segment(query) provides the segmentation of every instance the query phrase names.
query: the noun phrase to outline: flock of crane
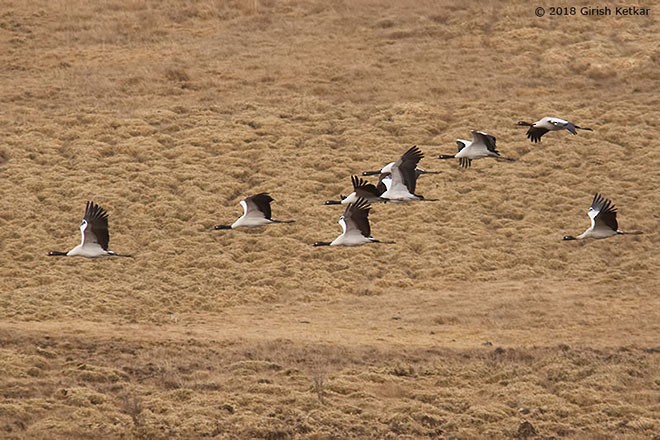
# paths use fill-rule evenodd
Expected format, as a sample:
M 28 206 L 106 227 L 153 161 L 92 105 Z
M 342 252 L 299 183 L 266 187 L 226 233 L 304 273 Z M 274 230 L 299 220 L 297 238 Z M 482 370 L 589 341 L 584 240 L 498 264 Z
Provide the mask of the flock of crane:
M 348 205 L 338 222 L 342 228 L 342 234 L 330 242 L 316 242 L 313 246 L 356 246 L 369 243 L 394 243 L 390 241 L 381 241 L 372 237 L 368 218 L 372 203 L 383 202 L 407 202 L 429 200 L 416 193 L 416 183 L 419 175 L 436 173 L 418 168 L 418 163 L 424 156 L 417 146 L 412 146 L 397 161 L 389 163 L 380 170 L 363 172 L 362 176 L 379 175 L 379 182 L 375 185 L 358 176 L 352 176 L 353 192 L 339 200 L 326 200 L 325 205 Z M 126 256 L 109 250 L 108 213 L 97 204 L 88 201 L 80 228 L 82 239 L 80 244 L 67 252 L 51 251 L 49 256 L 81 256 L 85 257 Z M 638 234 L 642 232 L 627 232 L 619 230 L 616 217 L 617 211 L 611 201 L 596 193 L 588 213 L 592 225 L 579 236 L 564 236 L 563 240 L 576 240 L 590 238 L 604 238 L 624 234 Z M 469 168 L 473 160 L 488 158 L 511 161 L 516 159 L 503 157 L 497 150 L 495 136 L 479 131 L 472 131 L 472 141 L 457 139 L 458 152 L 452 155 L 442 154 L 437 159 L 457 159 L 460 167 Z M 268 193 L 260 193 L 246 198 L 240 202 L 244 214 L 231 225 L 217 225 L 214 229 L 220 230 L 262 226 L 279 223 L 290 223 L 294 220 L 277 220 L 272 218 L 271 205 L 272 199 Z M 575 135 L 579 129 L 592 131 L 591 127 L 580 127 L 566 120 L 553 117 L 545 117 L 534 123 L 520 122 L 516 125 L 528 127 L 527 136 L 534 143 L 540 142 L 542 136 L 550 131 L 566 130 Z

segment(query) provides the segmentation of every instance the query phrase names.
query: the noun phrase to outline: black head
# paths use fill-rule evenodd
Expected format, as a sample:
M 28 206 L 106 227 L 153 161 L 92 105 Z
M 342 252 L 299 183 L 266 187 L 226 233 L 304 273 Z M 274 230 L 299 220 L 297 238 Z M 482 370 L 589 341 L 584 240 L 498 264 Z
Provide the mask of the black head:
M 366 171 L 362 173 L 362 176 L 369 176 L 374 175 L 378 175 L 382 172 L 379 170 L 375 170 L 377 171 Z
M 232 229 L 230 225 L 217 225 L 213 228 L 216 230 L 225 230 Z
M 341 204 L 341 201 L 333 200 L 328 200 L 323 203 L 325 205 L 337 205 Z
M 324 246 L 329 246 L 330 244 L 330 242 L 316 242 L 312 245 L 315 247 Z
M 523 121 L 518 121 L 516 125 L 521 126 L 526 126 L 531 127 L 533 124 Z
M 67 254 L 66 252 L 56 251 L 49 251 L 48 254 L 48 256 L 66 256 Z
M 573 236 L 569 235 L 565 235 L 563 238 L 563 240 L 575 240 L 577 239 Z

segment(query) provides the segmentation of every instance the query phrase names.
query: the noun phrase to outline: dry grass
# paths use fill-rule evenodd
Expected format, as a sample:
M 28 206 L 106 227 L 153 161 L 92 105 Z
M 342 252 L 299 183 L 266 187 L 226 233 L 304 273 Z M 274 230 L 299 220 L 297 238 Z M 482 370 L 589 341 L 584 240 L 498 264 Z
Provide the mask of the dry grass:
M 650 134 L 658 131 L 658 25 L 656 17 L 536 17 L 527 2 L 391 1 L 182 1 L 116 0 L 101 2 L 8 0 L 0 12 L 0 228 L 0 431 L 5 438 L 512 438 L 653 438 L 660 429 L 658 233 L 659 150 Z M 418 192 L 441 202 L 375 206 L 371 217 L 374 237 L 395 240 L 395 246 L 315 250 L 309 244 L 337 236 L 340 211 L 320 204 L 350 189 L 349 175 L 385 164 L 414 143 L 428 154 L 420 165 L 443 173 L 420 178 Z M 84 202 L 92 198 L 110 211 L 111 247 L 136 258 L 97 261 L 45 258 L 47 251 L 75 246 Z M 585 243 L 561 243 L 563 234 L 581 232 L 588 224 L 585 210 L 596 190 L 612 198 L 619 208 L 621 228 L 646 234 Z M 211 231 L 212 225 L 236 218 L 240 198 L 264 190 L 274 195 L 273 215 L 298 221 L 257 231 Z M 431 157 L 455 149 L 454 139 L 467 137 L 471 128 L 494 132 L 501 152 L 518 162 L 477 161 L 469 171 Z M 547 115 L 565 116 L 596 131 L 547 134 L 540 145 L 531 145 L 514 122 Z

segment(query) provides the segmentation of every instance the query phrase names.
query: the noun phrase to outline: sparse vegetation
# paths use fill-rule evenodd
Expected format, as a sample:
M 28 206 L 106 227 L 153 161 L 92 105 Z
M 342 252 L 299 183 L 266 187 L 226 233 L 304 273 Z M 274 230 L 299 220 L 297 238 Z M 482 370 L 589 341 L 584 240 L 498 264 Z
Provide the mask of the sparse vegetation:
M 168 438 L 544 438 L 653 439 L 659 431 L 660 317 L 657 269 L 660 150 L 649 135 L 657 129 L 658 20 L 652 17 L 536 17 L 529 2 L 221 0 L 8 1 L 4 2 L 0 19 L 0 379 L 0 437 L 4 439 Z M 371 218 L 374 235 L 394 239 L 394 246 L 315 250 L 309 244 L 337 233 L 336 210 L 320 203 L 350 189 L 349 175 L 384 165 L 414 143 L 427 154 L 421 165 L 443 174 L 420 178 L 419 192 L 441 202 L 375 206 Z M 92 198 L 110 211 L 111 247 L 136 258 L 98 261 L 47 259 L 46 251 L 75 244 L 82 205 Z M 561 243 L 561 236 L 586 227 L 585 207 L 596 190 L 617 201 L 622 228 L 646 234 L 585 243 Z M 266 230 L 211 232 L 213 224 L 236 217 L 238 199 L 260 191 L 271 191 L 274 212 L 288 212 L 298 222 Z M 468 137 L 472 128 L 495 133 L 501 153 L 520 159 L 513 164 L 481 161 L 466 171 L 432 156 L 456 150 L 454 139 Z M 594 133 L 544 137 L 540 145 L 531 145 L 514 122 L 546 115 L 565 116 L 595 128 Z

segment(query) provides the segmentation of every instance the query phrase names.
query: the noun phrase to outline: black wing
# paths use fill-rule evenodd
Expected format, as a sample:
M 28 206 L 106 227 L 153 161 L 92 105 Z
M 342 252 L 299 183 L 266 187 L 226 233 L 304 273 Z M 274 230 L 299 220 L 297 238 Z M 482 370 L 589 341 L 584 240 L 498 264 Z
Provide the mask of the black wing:
M 465 142 L 458 140 L 456 142 L 458 148 L 458 152 L 460 152 L 463 148 L 467 147 L 466 146 Z
M 597 227 L 600 224 L 605 225 L 615 231 L 618 231 L 618 223 L 616 218 L 617 212 L 616 206 L 612 204 L 611 200 L 604 198 L 600 193 L 596 193 L 592 202 L 591 208 L 599 212 L 594 219 Z
M 270 204 L 274 199 L 268 195 L 270 193 L 260 193 L 247 198 L 245 203 L 249 203 L 250 199 L 254 203 L 261 212 L 263 212 L 265 218 L 271 220 L 271 209 Z
M 377 186 L 378 196 L 382 195 L 386 190 L 387 192 L 387 187 L 383 181 L 383 180 L 388 177 L 392 177 L 390 173 L 386 173 L 384 174 L 380 174 L 379 179 Z
M 399 169 L 403 178 L 403 181 L 411 194 L 415 194 L 417 175 L 415 170 L 419 161 L 425 156 L 417 146 L 413 146 L 403 154 L 399 161 Z
M 496 154 L 496 155 L 500 155 L 496 148 L 496 138 L 490 134 L 480 131 L 472 131 L 473 143 L 481 142 L 486 146 L 487 150 Z
M 485 143 L 488 150 L 494 153 L 499 154 L 499 153 L 496 148 L 496 138 L 493 136 L 489 134 L 485 133 L 482 132 L 484 136 L 486 141 Z
M 471 165 L 472 159 L 467 158 L 463 157 L 458 159 L 459 163 L 460 166 L 464 168 L 469 168 Z
M 379 197 L 382 193 L 378 190 L 376 186 L 359 177 L 354 175 L 351 178 L 354 190 L 359 197 L 361 194 L 368 195 L 372 195 L 375 197 Z
M 101 248 L 107 251 L 109 243 L 108 218 L 107 212 L 97 204 L 89 200 L 86 204 L 86 208 L 84 218 L 88 225 L 88 228 L 85 232 L 85 241 L 99 244 Z
M 349 221 L 353 223 L 360 231 L 363 236 L 367 237 L 371 237 L 371 232 L 368 218 L 371 206 L 365 199 L 360 197 L 356 202 L 348 206 L 344 214 L 344 221 L 348 224 Z
M 530 127 L 527 132 L 527 136 L 532 142 L 536 143 L 540 142 L 542 136 L 550 130 L 546 130 L 548 129 L 537 127 Z

